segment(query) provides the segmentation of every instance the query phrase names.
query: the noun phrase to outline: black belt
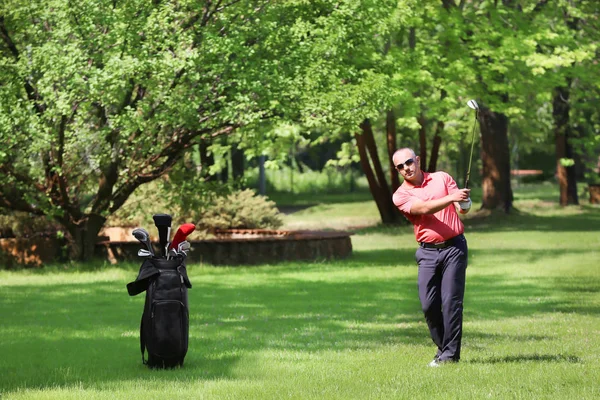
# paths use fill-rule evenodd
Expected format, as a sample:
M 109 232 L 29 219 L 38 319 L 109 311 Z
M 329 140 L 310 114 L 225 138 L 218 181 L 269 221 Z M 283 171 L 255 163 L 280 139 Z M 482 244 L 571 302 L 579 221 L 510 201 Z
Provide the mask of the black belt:
M 443 249 L 453 245 L 456 243 L 456 240 L 463 237 L 463 233 L 459 235 L 454 237 L 443 242 L 435 243 L 419 242 L 419 244 L 421 248 L 437 249 Z

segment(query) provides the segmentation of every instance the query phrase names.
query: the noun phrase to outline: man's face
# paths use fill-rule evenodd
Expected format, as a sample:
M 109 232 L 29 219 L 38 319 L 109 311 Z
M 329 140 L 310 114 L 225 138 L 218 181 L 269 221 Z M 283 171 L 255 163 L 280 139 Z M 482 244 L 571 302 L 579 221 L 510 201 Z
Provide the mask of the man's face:
M 415 180 L 418 176 L 419 166 L 419 157 L 408 151 L 404 151 L 395 155 L 393 161 L 397 171 L 400 173 L 405 180 L 411 181 Z

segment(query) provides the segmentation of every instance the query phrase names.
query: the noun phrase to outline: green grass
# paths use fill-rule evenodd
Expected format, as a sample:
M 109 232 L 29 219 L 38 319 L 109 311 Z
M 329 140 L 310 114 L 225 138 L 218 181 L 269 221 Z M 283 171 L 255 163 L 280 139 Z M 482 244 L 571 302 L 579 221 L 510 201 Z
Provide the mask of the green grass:
M 415 244 L 411 227 L 372 226 L 358 229 L 352 237 L 354 253 L 351 259 L 327 263 L 297 263 L 231 268 L 189 265 L 193 288 L 189 291 L 191 312 L 190 349 L 183 369 L 153 372 L 141 365 L 139 350 L 139 325 L 144 295 L 129 298 L 124 285 L 135 278 L 138 265 L 50 266 L 43 270 L 0 271 L 0 399 L 173 399 L 372 399 L 592 399 L 600 397 L 600 249 L 600 208 L 589 206 L 559 208 L 543 197 L 556 188 L 541 187 L 516 193 L 517 212 L 510 216 L 470 217 L 466 222 L 471 261 L 468 268 L 462 362 L 433 369 L 426 367 L 435 352 L 420 310 L 416 286 Z M 362 201 L 353 207 L 348 203 L 325 203 L 302 211 L 304 218 L 331 222 L 351 216 L 377 214 Z M 526 193 L 539 190 L 537 197 Z

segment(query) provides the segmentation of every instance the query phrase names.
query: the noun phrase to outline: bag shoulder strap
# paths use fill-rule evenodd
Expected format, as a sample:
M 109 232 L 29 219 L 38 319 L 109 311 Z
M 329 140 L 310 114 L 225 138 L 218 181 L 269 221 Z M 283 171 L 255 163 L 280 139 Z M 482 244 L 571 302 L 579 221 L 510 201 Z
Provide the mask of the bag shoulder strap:
M 134 296 L 146 290 L 148 286 L 150 279 L 161 273 L 158 269 L 150 260 L 146 260 L 141 266 L 136 280 L 127 284 L 127 288 L 129 296 Z
M 147 360 L 145 358 L 145 349 L 146 349 L 144 337 L 143 333 L 144 321 L 144 317 L 143 315 L 141 320 L 140 327 L 140 344 L 142 360 L 143 364 L 145 365 L 147 364 Z

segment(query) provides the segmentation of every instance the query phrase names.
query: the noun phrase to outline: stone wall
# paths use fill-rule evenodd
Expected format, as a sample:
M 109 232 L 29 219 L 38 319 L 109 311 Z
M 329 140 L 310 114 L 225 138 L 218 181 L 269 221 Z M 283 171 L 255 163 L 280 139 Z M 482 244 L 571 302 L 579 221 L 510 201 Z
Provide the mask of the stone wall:
M 241 238 L 237 234 L 235 238 L 222 237 L 215 239 L 196 241 L 191 242 L 193 251 L 190 257 L 201 262 L 216 265 L 246 265 L 275 263 L 283 261 L 306 260 L 325 260 L 350 257 L 352 250 L 352 245 L 349 232 L 298 231 L 284 236 L 273 236 Z
M 189 263 L 206 263 L 214 265 L 240 265 L 273 264 L 284 261 L 317 261 L 349 257 L 352 253 L 351 233 L 340 231 L 278 231 L 256 230 L 232 230 L 217 232 L 217 238 L 211 239 L 190 241 L 192 247 L 189 257 Z M 36 239 L 0 239 L 0 268 L 12 268 L 18 265 L 33 267 L 40 267 L 44 264 L 57 260 L 61 253 L 61 247 L 56 239 L 40 238 Z M 105 236 L 97 243 L 95 251 L 98 258 L 104 259 L 114 264 L 124 261 L 142 261 L 136 254 L 143 246 L 136 240 L 110 240 L 109 236 Z M 158 243 L 154 243 L 155 250 L 158 249 Z

